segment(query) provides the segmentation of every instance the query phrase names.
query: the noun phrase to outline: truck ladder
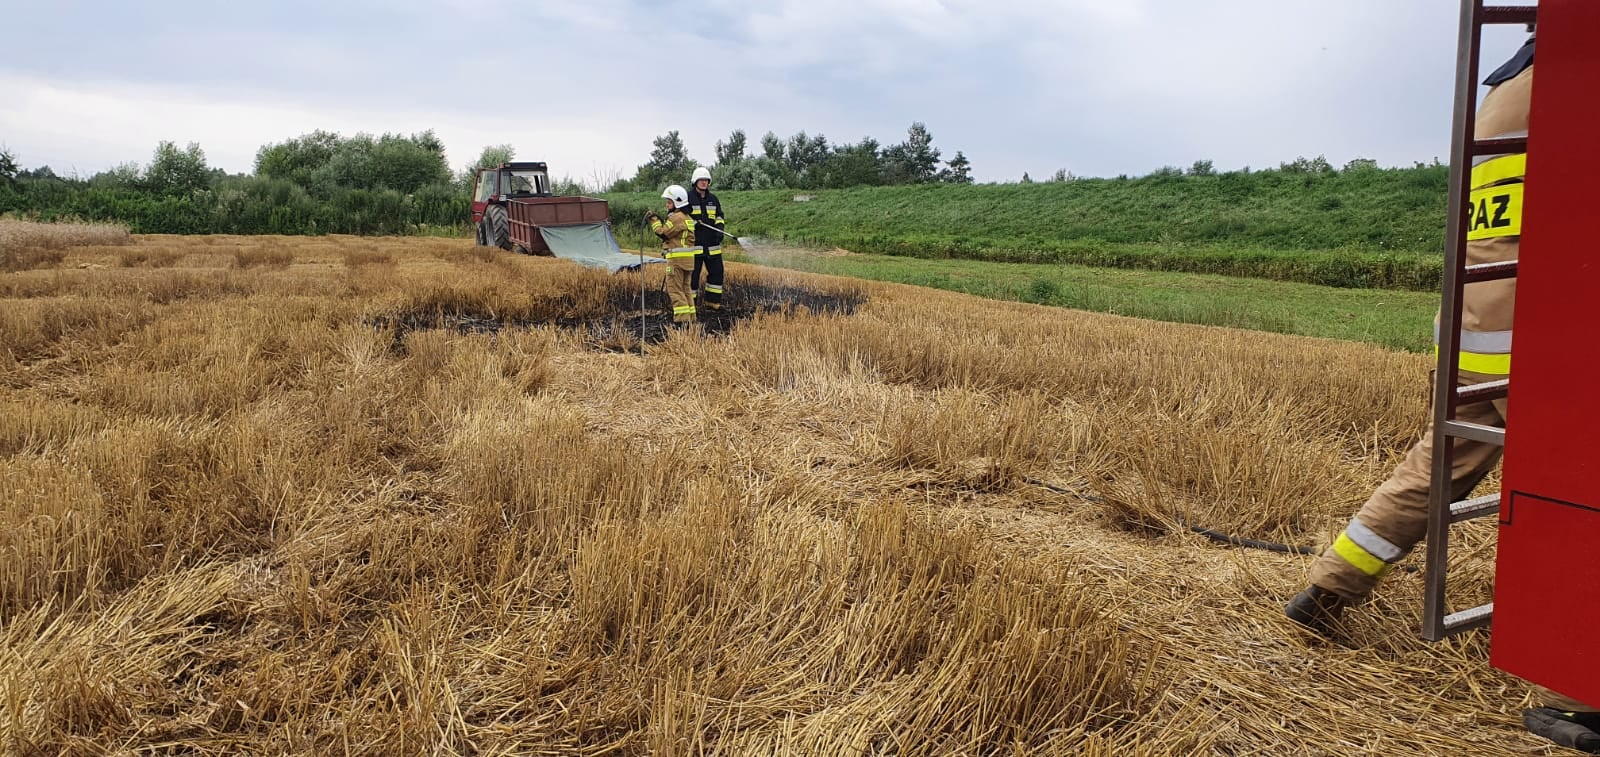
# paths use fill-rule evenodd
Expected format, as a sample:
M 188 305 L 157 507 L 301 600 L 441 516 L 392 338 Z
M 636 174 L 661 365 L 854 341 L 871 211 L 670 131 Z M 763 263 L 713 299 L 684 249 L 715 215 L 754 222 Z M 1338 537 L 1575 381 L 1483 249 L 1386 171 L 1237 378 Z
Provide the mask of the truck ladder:
M 1500 493 L 1453 502 L 1452 474 L 1456 438 L 1504 446 L 1504 430 L 1456 420 L 1458 407 L 1507 397 L 1509 380 L 1459 387 L 1460 332 L 1463 314 L 1463 288 L 1465 284 L 1513 278 L 1518 274 L 1516 261 L 1467 266 L 1468 201 L 1474 156 L 1526 152 L 1527 138 L 1477 140 L 1475 127 L 1482 27 L 1497 24 L 1533 24 L 1537 14 L 1536 6 L 1485 6 L 1483 0 L 1462 0 L 1458 52 L 1449 192 L 1449 215 L 1438 343 L 1439 347 L 1433 406 L 1433 449 L 1426 555 L 1424 613 L 1421 631 L 1423 638 L 1433 642 L 1490 623 L 1493 603 L 1451 613 L 1446 604 L 1450 527 L 1456 523 L 1499 513 Z

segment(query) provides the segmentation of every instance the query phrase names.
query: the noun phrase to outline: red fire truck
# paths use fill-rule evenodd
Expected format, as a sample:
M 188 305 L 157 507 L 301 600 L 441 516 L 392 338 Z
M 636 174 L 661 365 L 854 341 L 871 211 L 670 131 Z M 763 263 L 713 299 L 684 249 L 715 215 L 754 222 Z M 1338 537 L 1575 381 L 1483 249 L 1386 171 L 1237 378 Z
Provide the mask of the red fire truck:
M 1492 623 L 1491 661 L 1496 667 L 1591 705 L 1600 706 L 1600 490 L 1600 342 L 1594 335 L 1600 312 L 1588 298 L 1600 296 L 1600 251 L 1595 248 L 1594 210 L 1600 207 L 1600 159 L 1593 134 L 1600 122 L 1600 53 L 1594 34 L 1600 30 L 1600 4 L 1591 0 L 1541 0 L 1538 6 L 1485 6 L 1482 0 L 1464 0 L 1450 200 L 1452 209 L 1440 330 L 1440 357 L 1435 394 L 1436 464 L 1427 553 L 1427 584 L 1423 636 L 1433 640 Z M 1533 24 L 1537 20 L 1537 77 L 1533 90 L 1528 138 L 1483 140 L 1473 133 L 1481 33 L 1486 24 Z M 1519 261 L 1467 266 L 1468 177 L 1474 156 L 1527 153 Z M 1457 357 L 1464 285 L 1515 277 L 1515 379 L 1458 388 Z M 1499 516 L 1494 603 L 1452 613 L 1444 601 L 1451 524 L 1491 513 Z M 1454 439 L 1505 444 L 1502 493 L 1461 502 L 1450 502 L 1448 480 Z M 1507 429 L 1501 430 L 1455 420 L 1456 407 L 1502 397 L 1507 398 Z

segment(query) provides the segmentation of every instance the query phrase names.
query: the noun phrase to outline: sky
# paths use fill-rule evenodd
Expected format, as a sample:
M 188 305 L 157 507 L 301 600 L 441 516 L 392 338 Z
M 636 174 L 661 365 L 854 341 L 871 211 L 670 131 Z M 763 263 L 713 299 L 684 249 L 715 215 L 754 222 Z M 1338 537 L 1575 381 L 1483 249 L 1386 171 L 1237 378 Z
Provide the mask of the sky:
M 258 147 L 320 129 L 344 134 L 435 131 L 454 169 L 472 163 L 485 145 L 511 143 L 519 159 L 548 161 L 552 172 L 592 184 L 628 176 L 648 158 L 653 136 L 679 130 L 693 158 L 711 163 L 714 143 L 743 128 L 754 148 L 763 132 L 823 134 L 834 142 L 901 142 L 911 122 L 924 122 L 947 159 L 962 150 L 979 181 L 1014 181 L 1027 171 L 1037 180 L 1064 168 L 1078 176 L 1138 175 L 1207 158 L 1221 171 L 1323 155 L 1336 166 L 1359 156 L 1396 166 L 1448 157 L 1459 4 L 1454 0 L 700 0 L 678 3 L 625 0 L 525 0 L 506 4 L 449 0 L 268 0 L 0 1 L 0 141 L 24 167 L 50 166 L 58 173 L 86 176 L 124 162 L 147 163 L 159 140 L 201 144 L 212 167 L 250 173 Z M 1485 36 L 1484 74 L 1511 55 L 1527 35 L 1519 28 L 1498 28 Z

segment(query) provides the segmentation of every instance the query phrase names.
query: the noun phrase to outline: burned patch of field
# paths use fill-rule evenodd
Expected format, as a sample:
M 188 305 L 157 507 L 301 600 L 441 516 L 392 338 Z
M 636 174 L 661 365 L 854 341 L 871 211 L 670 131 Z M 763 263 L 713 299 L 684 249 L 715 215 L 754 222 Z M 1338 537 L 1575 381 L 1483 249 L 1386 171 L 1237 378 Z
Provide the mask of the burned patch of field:
M 697 321 L 693 325 L 673 324 L 669 296 L 658 286 L 640 291 L 629 288 L 629 281 L 638 282 L 638 274 L 625 274 L 610 283 L 608 299 L 590 302 L 597 307 L 582 313 L 568 307 L 551 320 L 546 308 L 517 317 L 478 308 L 472 303 L 423 305 L 412 311 L 379 315 L 369 320 L 373 326 L 393 331 L 399 346 L 412 331 L 445 330 L 463 334 L 488 333 L 550 326 L 579 334 L 587 345 L 599 350 L 625 351 L 639 344 L 659 344 L 676 331 L 689 331 L 709 337 L 726 336 L 737 326 L 759 316 L 791 317 L 798 315 L 851 315 L 867 301 L 863 289 L 841 284 L 825 289 L 760 275 L 752 270 L 743 277 L 729 278 L 720 308 L 701 307 Z M 652 272 L 646 272 L 647 285 Z
M 665 331 L 636 350 L 638 279 L 429 239 L 142 237 L 130 248 L 71 248 L 55 266 L 0 275 L 0 594 L 0 741 L 8 752 L 743 754 L 1542 754 L 1517 720 L 1526 689 L 1490 668 L 1482 634 L 1432 646 L 1416 638 L 1421 577 L 1397 572 L 1371 604 L 1353 610 L 1345 647 L 1307 641 L 1281 616 L 1281 604 L 1304 584 L 1307 557 L 1228 548 L 1185 530 L 1194 523 L 1246 538 L 1324 544 L 1411 442 L 1425 419 L 1428 358 L 1348 343 L 1142 321 L 798 273 L 730 265 L 730 327 Z M 1493 529 L 1463 528 L 1455 583 L 1462 604 L 1490 593 Z M 646 273 L 647 316 L 665 317 L 656 273 Z

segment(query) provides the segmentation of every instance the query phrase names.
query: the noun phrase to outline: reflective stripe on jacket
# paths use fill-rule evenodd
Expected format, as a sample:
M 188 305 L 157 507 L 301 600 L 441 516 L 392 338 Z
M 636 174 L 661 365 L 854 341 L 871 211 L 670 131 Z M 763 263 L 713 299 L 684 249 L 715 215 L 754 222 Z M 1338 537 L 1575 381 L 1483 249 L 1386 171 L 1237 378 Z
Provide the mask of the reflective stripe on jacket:
M 650 230 L 663 240 L 663 250 L 667 258 L 691 256 L 700 249 L 696 246 L 695 232 L 696 224 L 681 208 L 669 213 L 665 222 L 659 218 L 652 218 Z
M 1520 250 L 1521 221 L 1526 153 L 1478 156 L 1471 170 L 1467 236 L 1467 265 L 1517 261 Z M 1514 278 L 1468 284 L 1464 288 L 1459 368 L 1466 372 L 1491 376 L 1510 375 L 1512 328 L 1516 283 Z M 1476 136 L 1481 139 L 1527 136 L 1533 70 L 1531 66 L 1496 85 L 1484 98 L 1476 118 Z
M 692 187 L 689 191 L 689 215 L 698 223 L 699 243 L 705 247 L 719 249 L 723 241 L 723 229 L 726 220 L 718 197 L 709 191 L 702 194 L 696 189 Z

